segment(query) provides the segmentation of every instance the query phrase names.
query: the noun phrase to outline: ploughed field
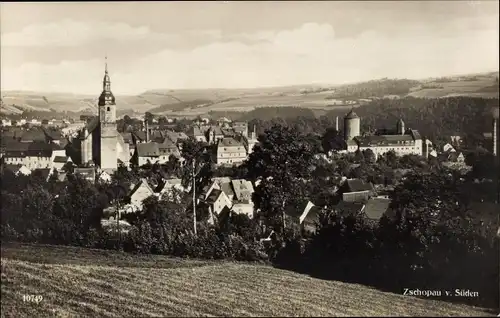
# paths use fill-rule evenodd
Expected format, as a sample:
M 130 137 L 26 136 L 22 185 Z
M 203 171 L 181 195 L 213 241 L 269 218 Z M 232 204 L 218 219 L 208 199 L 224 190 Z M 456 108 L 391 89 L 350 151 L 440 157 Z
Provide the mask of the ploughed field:
M 1 317 L 90 316 L 94 317 L 157 316 L 379 316 L 484 316 L 488 313 L 480 308 L 383 292 L 361 285 L 322 280 L 264 265 L 225 262 L 186 260 L 160 256 L 138 256 L 110 251 L 65 247 L 30 245 L 16 245 L 6 246 L 2 244 L 1 267 Z

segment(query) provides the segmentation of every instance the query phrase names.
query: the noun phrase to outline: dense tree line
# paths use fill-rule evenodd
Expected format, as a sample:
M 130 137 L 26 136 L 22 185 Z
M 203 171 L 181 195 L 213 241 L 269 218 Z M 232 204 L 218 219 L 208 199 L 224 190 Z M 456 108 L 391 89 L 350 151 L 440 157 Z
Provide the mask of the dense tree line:
M 374 80 L 366 82 L 348 85 L 345 85 L 335 89 L 334 93 L 330 95 L 327 99 L 363 99 L 377 97 L 383 97 L 387 95 L 405 95 L 409 93 L 410 89 L 420 84 L 420 82 L 415 80 L 401 79 L 383 79 L 379 80 Z

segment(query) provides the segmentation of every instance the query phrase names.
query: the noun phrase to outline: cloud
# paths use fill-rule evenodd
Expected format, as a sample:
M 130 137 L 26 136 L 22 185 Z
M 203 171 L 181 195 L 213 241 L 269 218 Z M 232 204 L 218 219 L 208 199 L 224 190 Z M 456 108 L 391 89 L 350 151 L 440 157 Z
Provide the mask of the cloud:
M 497 27 L 472 28 L 459 33 L 439 32 L 422 27 L 390 35 L 368 30 L 353 38 L 337 38 L 331 24 L 307 23 L 295 29 L 279 31 L 265 31 L 252 34 L 241 34 L 228 41 L 220 40 L 188 50 L 167 49 L 131 61 L 125 65 L 118 65 L 109 60 L 113 91 L 117 94 L 133 94 L 156 88 L 201 88 L 218 87 L 233 88 L 306 84 L 311 83 L 345 83 L 385 77 L 396 78 L 419 78 L 495 70 L 499 68 L 498 55 L 499 48 Z M 88 61 L 62 62 L 57 65 L 25 64 L 21 67 L 8 67 L 8 61 L 2 60 L 2 89 L 15 89 L 60 91 L 99 94 L 103 71 L 102 58 Z
M 151 40 L 166 40 L 171 37 L 168 35 L 154 33 L 146 26 L 133 27 L 125 23 L 91 22 L 76 21 L 67 19 L 61 21 L 44 24 L 34 24 L 27 26 L 19 32 L 1 34 L 0 40 L 3 47 L 32 47 L 65 46 L 83 46 L 99 40 L 130 41 L 139 40 L 147 38 Z

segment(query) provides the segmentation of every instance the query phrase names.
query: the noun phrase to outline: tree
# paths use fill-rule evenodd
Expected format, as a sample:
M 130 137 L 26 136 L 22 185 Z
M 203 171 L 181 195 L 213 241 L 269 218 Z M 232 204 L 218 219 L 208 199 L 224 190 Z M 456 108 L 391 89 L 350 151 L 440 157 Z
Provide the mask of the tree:
M 363 157 L 365 158 L 366 162 L 372 164 L 376 163 L 377 159 L 377 158 L 374 152 L 370 149 L 367 149 L 363 151 Z
M 327 128 L 321 139 L 322 147 L 323 147 L 323 151 L 327 153 L 330 151 L 336 151 L 340 150 L 345 149 L 345 142 L 343 137 L 335 128 L 331 127 Z
M 182 186 L 187 189 L 191 189 L 192 195 L 199 195 L 205 187 L 209 185 L 213 176 L 213 165 L 211 156 L 209 150 L 208 152 L 206 143 L 189 140 L 183 141 L 182 151 L 182 155 L 185 160 L 182 171 Z M 195 181 L 195 188 L 193 188 L 193 176 Z
M 154 115 L 152 113 L 148 112 L 146 112 L 145 115 L 145 121 L 146 121 L 150 124 L 154 123 L 153 122 Z
M 274 125 L 259 137 L 259 143 L 255 146 L 246 163 L 246 168 L 249 173 L 248 177 L 253 180 L 262 179 L 273 177 L 290 175 L 296 178 L 309 178 L 312 170 L 312 163 L 316 152 L 313 145 L 302 135 L 296 130 L 284 126 Z
M 490 179 L 494 179 L 498 174 L 498 162 L 493 154 L 489 152 L 482 148 L 477 148 L 477 149 L 469 153 L 465 157 L 465 161 L 467 165 L 472 166 L 472 170 L 470 174 L 471 177 L 481 179 L 485 178 Z
M 249 180 L 261 180 L 256 189 L 253 198 L 255 205 L 261 216 L 265 216 L 268 223 L 279 231 L 279 224 L 285 224 L 285 209 L 293 205 L 303 198 L 306 192 L 306 182 L 311 179 L 311 174 L 314 169 L 313 164 L 314 156 L 316 152 L 313 145 L 302 135 L 293 129 L 278 125 L 274 125 L 259 137 L 259 143 L 250 155 L 246 164 Z

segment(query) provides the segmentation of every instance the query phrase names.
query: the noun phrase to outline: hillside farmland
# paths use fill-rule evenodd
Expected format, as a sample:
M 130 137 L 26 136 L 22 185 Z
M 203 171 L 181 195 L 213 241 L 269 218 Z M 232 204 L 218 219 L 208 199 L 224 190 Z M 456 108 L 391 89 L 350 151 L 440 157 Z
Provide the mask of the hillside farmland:
M 263 265 L 236 263 L 207 262 L 175 259 L 157 256 L 135 256 L 107 251 L 62 247 L 30 246 L 2 247 L 1 302 L 1 317 L 74 316 L 100 316 L 113 317 L 136 316 L 335 316 L 426 316 L 430 315 L 445 316 L 483 316 L 487 314 L 482 309 L 427 299 L 422 299 L 383 292 L 364 286 L 333 281 L 325 281 Z M 23 302 L 22 294 L 42 295 L 44 299 L 37 303 Z

